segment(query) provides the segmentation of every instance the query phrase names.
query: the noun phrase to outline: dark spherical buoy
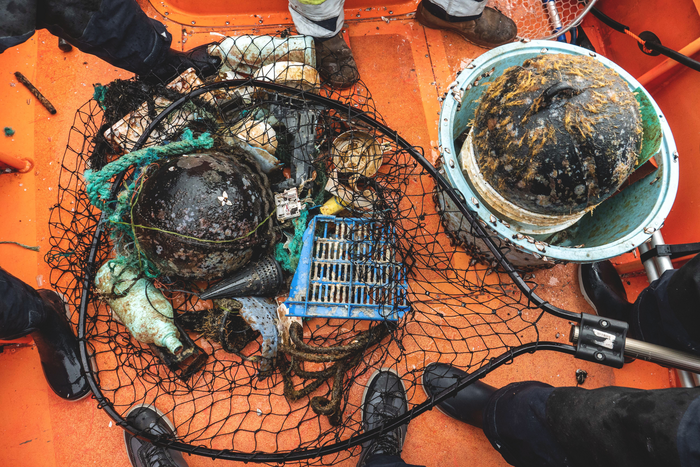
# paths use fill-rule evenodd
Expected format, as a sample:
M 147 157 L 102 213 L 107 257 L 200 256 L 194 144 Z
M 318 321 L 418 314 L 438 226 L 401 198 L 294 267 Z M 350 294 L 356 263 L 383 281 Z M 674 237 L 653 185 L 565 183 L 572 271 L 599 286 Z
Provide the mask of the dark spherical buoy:
M 539 56 L 524 62 L 522 66 L 511 67 L 493 82 L 480 101 L 473 127 L 474 156 L 485 181 L 510 203 L 535 213 L 555 215 L 577 213 L 596 205 L 615 192 L 633 170 L 641 149 L 642 127 L 639 106 L 627 83 L 616 73 L 591 57 L 553 54 Z
M 219 278 L 244 266 L 252 259 L 268 249 L 274 240 L 271 219 L 266 220 L 275 205 L 266 178 L 246 155 L 233 147 L 230 154 L 214 152 L 177 156 L 159 164 L 148 172 L 142 187 L 137 186 L 137 198 L 133 211 L 133 217 L 135 228 L 137 240 L 142 251 L 164 274 L 185 278 L 207 280 Z

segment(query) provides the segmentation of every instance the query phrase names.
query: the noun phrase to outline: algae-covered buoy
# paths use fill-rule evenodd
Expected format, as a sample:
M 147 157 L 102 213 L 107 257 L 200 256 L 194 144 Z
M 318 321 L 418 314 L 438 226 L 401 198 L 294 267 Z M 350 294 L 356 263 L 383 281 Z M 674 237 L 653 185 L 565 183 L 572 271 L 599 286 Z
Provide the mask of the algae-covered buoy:
M 483 96 L 477 109 L 472 133 L 473 157 L 486 184 L 485 191 L 493 190 L 510 203 L 534 214 L 572 216 L 590 210 L 614 193 L 633 171 L 642 146 L 642 124 L 639 105 L 628 85 L 616 72 L 590 57 L 559 54 L 548 54 L 526 60 L 522 65 L 509 68 L 493 82 Z
M 134 228 L 139 247 L 163 274 L 184 278 L 206 280 L 216 279 L 239 269 L 268 249 L 275 239 L 269 215 L 274 208 L 272 195 L 266 178 L 241 149 L 232 146 L 230 154 L 213 152 L 178 156 L 162 163 L 156 168 L 148 172 L 142 186 L 138 186 L 133 212 Z

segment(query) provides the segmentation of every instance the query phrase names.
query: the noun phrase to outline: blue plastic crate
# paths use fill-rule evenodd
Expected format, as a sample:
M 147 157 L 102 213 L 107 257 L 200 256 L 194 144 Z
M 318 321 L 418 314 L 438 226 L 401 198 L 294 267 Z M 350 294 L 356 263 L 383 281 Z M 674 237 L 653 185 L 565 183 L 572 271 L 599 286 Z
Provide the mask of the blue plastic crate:
M 406 274 L 404 265 L 396 260 L 387 226 L 375 224 L 371 220 L 320 215 L 314 217 L 305 231 L 300 260 L 292 282 L 289 298 L 285 303 L 289 316 L 308 317 L 347 318 L 373 320 L 399 320 L 408 309 Z

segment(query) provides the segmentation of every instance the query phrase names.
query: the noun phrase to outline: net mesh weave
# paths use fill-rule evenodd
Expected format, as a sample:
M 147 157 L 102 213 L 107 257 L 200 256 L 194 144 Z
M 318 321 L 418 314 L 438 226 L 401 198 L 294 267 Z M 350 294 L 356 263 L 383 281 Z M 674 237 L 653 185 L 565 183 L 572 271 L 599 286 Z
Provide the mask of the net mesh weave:
M 559 31 L 566 30 L 579 24 L 587 12 L 587 7 L 594 5 L 596 0 L 561 0 L 553 2 L 511 0 L 490 0 L 488 6 L 498 9 L 516 23 L 519 37 L 534 40 L 544 40 L 556 38 Z M 553 18 L 558 18 L 558 22 Z
M 134 404 L 154 405 L 174 423 L 180 444 L 208 449 L 208 455 L 257 461 L 256 453 L 276 454 L 281 462 L 295 452 L 309 464 L 332 465 L 360 452 L 354 441 L 362 432 L 362 394 L 375 369 L 392 368 L 402 377 L 411 408 L 427 400 L 420 382 L 423 369 L 430 362 L 445 362 L 471 372 L 522 345 L 539 341 L 537 324 L 543 313 L 499 269 L 469 257 L 445 232 L 435 198 L 439 191 L 434 178 L 417 162 L 409 149 L 393 132 L 387 130 L 363 82 L 341 92 L 316 82 L 285 81 L 302 89 L 262 87 L 260 83 L 234 81 L 203 93 L 195 91 L 204 83 L 186 84 L 172 89 L 131 80 L 113 82 L 77 111 L 61 167 L 58 204 L 52 210 L 50 222 L 52 248 L 46 258 L 52 267 L 51 284 L 65 295 L 73 310 L 72 323 L 77 326 L 80 308 L 84 309 L 84 337 L 90 357 L 90 371 L 101 393 L 97 399 L 123 419 Z M 184 382 L 168 369 L 148 345 L 137 342 L 114 316 L 105 300 L 97 294 L 91 281 L 100 265 L 114 256 L 114 223 L 104 222 L 99 242 L 93 243 L 101 212 L 89 203 L 83 174 L 86 169 L 98 170 L 132 150 L 148 124 L 173 101 L 180 103 L 147 136 L 144 147 L 156 147 L 179 139 L 186 129 L 198 136 L 206 132 L 214 138 L 214 149 L 225 151 L 240 140 L 254 147 L 270 147 L 273 128 L 277 157 L 287 169 L 310 163 L 313 181 L 305 182 L 300 194 L 305 206 L 304 219 L 310 219 L 330 195 L 323 190 L 329 178 L 339 183 L 346 215 L 368 219 L 381 226 L 408 276 L 408 299 L 411 309 L 398 322 L 313 318 L 292 329 L 298 345 L 281 346 L 270 376 L 261 374 L 262 339 L 247 329 L 249 341 L 237 353 L 227 352 L 212 335 L 192 329 L 189 334 L 208 356 L 203 367 Z M 211 313 L 212 303 L 197 298 L 205 285 L 160 275 L 153 283 L 173 305 L 177 321 L 186 323 L 193 315 Z M 358 162 L 349 154 L 338 150 L 338 137 L 350 134 L 350 143 L 375 144 L 382 164 L 374 175 L 366 171 L 338 173 L 338 169 Z M 276 244 L 294 258 L 306 221 L 279 222 L 272 216 L 268 222 L 279 238 Z M 124 186 L 141 176 L 134 166 L 127 167 L 116 186 Z M 285 182 L 281 171 L 271 170 L 267 181 L 273 188 Z M 319 458 L 317 448 L 342 445 L 344 450 Z M 135 249 L 128 237 L 116 237 L 124 252 Z M 361 241 L 379 241 L 369 232 Z M 119 132 L 104 133 L 124 121 Z M 508 251 L 498 238 L 492 239 L 501 250 Z M 466 220 L 462 228 L 477 235 Z M 392 302 L 378 292 L 376 301 Z M 255 125 L 240 125 L 252 116 Z

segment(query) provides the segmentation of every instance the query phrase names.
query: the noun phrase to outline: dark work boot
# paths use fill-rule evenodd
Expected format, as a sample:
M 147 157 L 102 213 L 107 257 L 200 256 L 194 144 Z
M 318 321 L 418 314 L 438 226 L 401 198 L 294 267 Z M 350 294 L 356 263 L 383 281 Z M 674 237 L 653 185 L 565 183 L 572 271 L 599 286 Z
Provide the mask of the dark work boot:
M 124 430 L 124 437 L 127 451 L 132 467 L 188 467 L 181 452 L 170 449 L 158 447 L 147 441 L 142 440 Z M 144 406 L 136 406 L 130 410 L 126 417 L 129 424 L 140 433 L 147 432 L 163 440 L 176 440 L 175 428 L 167 417 L 152 407 Z
M 416 12 L 416 20 L 424 26 L 433 29 L 449 30 L 457 33 L 470 42 L 485 48 L 491 48 L 511 42 L 517 38 L 517 27 L 513 21 L 496 9 L 486 7 L 479 16 L 461 19 L 448 16 L 440 7 L 423 0 L 419 5 Z
M 629 322 L 629 317 L 633 306 L 628 302 L 626 293 L 621 279 L 610 260 L 596 263 L 583 264 L 579 266 L 579 284 L 582 295 L 596 312 L 600 316 Z
M 447 399 L 436 406 L 441 412 L 450 417 L 476 427 L 483 428 L 483 413 L 489 398 L 497 389 L 480 381 L 475 381 L 452 397 Z M 423 388 L 429 397 L 433 397 L 451 386 L 461 377 L 468 373 L 446 364 L 440 363 L 431 363 L 425 367 L 422 379 Z
M 317 69 L 322 79 L 332 87 L 341 89 L 350 87 L 359 80 L 359 72 L 351 50 L 342 37 L 342 33 L 339 33 L 329 39 L 324 39 L 314 38 L 316 53 Z
M 363 427 L 365 431 L 369 431 L 402 414 L 408 410 L 407 398 L 402 381 L 397 374 L 389 370 L 378 370 L 372 377 L 365 391 L 363 402 Z M 373 456 L 399 456 L 402 450 L 407 430 L 407 425 L 403 425 L 393 430 L 381 434 L 362 445 L 362 450 L 357 466 L 361 467 L 366 465 L 369 458 Z
M 78 341 L 69 323 L 64 302 L 56 292 L 44 289 L 37 291 L 17 278 L 0 268 L 0 339 L 11 340 L 31 334 L 37 346 L 44 374 L 49 385 L 59 397 L 72 401 L 81 399 L 90 393 L 90 388 L 81 366 Z
M 176 51 L 172 49 L 168 50 L 164 59 L 151 70 L 150 73 L 140 76 L 143 81 L 150 84 L 167 84 L 189 68 L 193 67 L 200 78 L 204 78 L 216 74 L 222 62 L 220 58 L 209 55 L 207 49 L 213 43 L 199 46 L 185 52 Z
M 65 305 L 62 299 L 55 291 L 41 289 L 37 291 L 44 303 L 45 313 L 36 330 L 31 333 L 39 353 L 44 374 L 47 381 L 52 390 L 60 397 L 66 400 L 73 401 L 79 400 L 90 394 L 90 388 L 81 366 L 78 341 L 68 321 Z

